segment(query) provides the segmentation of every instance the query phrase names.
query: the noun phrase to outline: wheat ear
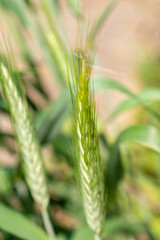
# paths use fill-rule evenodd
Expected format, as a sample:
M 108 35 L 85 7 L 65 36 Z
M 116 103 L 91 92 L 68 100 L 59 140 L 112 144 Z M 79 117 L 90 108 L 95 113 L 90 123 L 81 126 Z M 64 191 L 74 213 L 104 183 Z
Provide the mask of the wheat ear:
M 22 85 L 19 78 L 13 74 L 13 71 L 9 69 L 8 65 L 2 61 L 0 61 L 0 81 L 2 88 L 3 93 L 8 105 L 9 110 L 11 118 L 15 132 L 17 140 L 20 150 L 23 161 L 23 165 L 27 182 L 34 200 L 38 203 L 41 209 L 43 219 L 45 227 L 47 231 L 50 236 L 50 239 L 55 239 L 54 235 L 47 211 L 47 207 L 49 202 L 49 197 L 42 157 L 40 147 L 32 121 L 31 116 L 30 116 L 26 99 Z
M 73 85 L 70 81 L 70 89 L 73 111 L 74 136 L 76 145 L 76 168 L 78 172 L 78 181 L 80 186 L 83 202 L 86 218 L 89 226 L 95 233 L 95 239 L 101 239 L 99 237 L 103 227 L 105 216 L 105 198 L 104 179 L 104 175 L 100 155 L 97 129 L 96 125 L 97 123 L 96 118 L 95 107 L 90 95 L 90 76 L 91 72 L 92 60 L 88 56 L 86 61 L 83 57 L 75 56 L 73 62 L 73 73 L 71 77 L 74 81 Z
M 33 197 L 36 202 L 40 205 L 41 209 L 45 210 L 47 208 L 49 200 L 47 186 L 45 177 L 44 170 L 40 148 L 32 123 L 31 117 L 30 117 L 27 105 L 26 100 L 19 91 L 13 76 L 5 65 L 1 61 L 0 66 L 0 79 L 4 96 L 7 101 L 13 125 L 16 135 L 17 139 L 24 162 L 24 168 L 26 175 L 27 181 Z

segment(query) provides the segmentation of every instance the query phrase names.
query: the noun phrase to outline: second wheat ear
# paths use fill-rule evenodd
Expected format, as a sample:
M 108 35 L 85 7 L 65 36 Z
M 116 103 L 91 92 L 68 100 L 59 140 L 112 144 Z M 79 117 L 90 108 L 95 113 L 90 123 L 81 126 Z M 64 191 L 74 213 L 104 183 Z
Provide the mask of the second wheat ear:
M 40 146 L 33 126 L 32 119 L 29 113 L 27 102 L 24 91 L 21 81 L 18 76 L 15 75 L 7 62 L 0 61 L 0 81 L 2 88 L 3 93 L 8 106 L 10 115 L 17 140 L 23 161 L 24 169 L 25 174 L 28 185 L 34 200 L 39 204 L 46 229 L 50 237 L 50 239 L 54 240 L 55 239 L 51 224 L 48 216 L 47 209 L 49 201 L 49 197 L 48 190 L 43 162 Z
M 69 76 L 69 82 L 70 92 L 72 104 L 72 112 L 74 129 L 74 133 L 75 152 L 74 161 L 76 170 L 77 180 L 80 187 L 83 203 L 86 219 L 89 226 L 95 233 L 95 240 L 100 239 L 100 235 L 103 228 L 105 216 L 106 208 L 105 194 L 104 179 L 104 175 L 100 153 L 98 138 L 97 127 L 97 119 L 94 101 L 91 96 L 91 90 L 90 83 L 91 79 L 92 59 L 89 55 L 85 58 L 84 58 L 78 54 L 74 54 L 73 61 L 73 65 L 72 76 Z

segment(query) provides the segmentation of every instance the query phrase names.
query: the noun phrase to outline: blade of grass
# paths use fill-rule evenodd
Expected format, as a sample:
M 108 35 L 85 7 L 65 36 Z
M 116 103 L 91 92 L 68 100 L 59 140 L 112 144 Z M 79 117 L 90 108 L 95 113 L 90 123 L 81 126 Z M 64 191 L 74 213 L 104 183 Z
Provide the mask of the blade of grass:
M 80 0 L 67 0 L 67 2 L 73 13 L 77 18 L 81 18 L 82 16 L 82 9 Z
M 60 132 L 62 124 L 68 115 L 69 113 L 68 109 L 69 99 L 69 90 L 67 90 L 63 92 L 59 98 L 55 101 L 47 108 L 43 111 L 39 112 L 35 117 L 34 122 L 39 138 L 42 144 L 43 143 L 52 140 L 56 135 L 57 134 Z
M 157 152 L 158 153 L 160 153 L 160 133 L 155 127 L 151 126 L 150 126 L 136 125 L 138 126 L 133 126 L 128 128 L 121 132 L 117 140 L 112 149 L 109 160 L 108 167 L 106 182 L 107 188 L 108 188 L 108 192 L 111 197 L 115 194 L 119 181 L 122 179 L 123 175 L 123 168 L 121 160 L 120 151 L 120 146 L 125 143 L 128 142 L 136 143 L 151 149 Z
M 119 82 L 109 78 L 102 76 L 97 76 L 99 77 L 94 77 L 93 80 L 94 88 L 95 92 L 107 91 L 110 90 L 116 90 L 121 92 L 129 96 L 135 96 L 134 93 L 132 93 L 129 89 Z
M 144 232 L 145 230 L 143 223 L 131 221 L 126 218 L 122 217 L 118 217 L 118 218 L 109 219 L 105 222 L 104 227 L 104 229 L 102 235 L 103 239 L 109 238 L 113 238 L 119 235 L 120 234 L 126 234 L 126 232 L 131 235 L 134 236 Z M 82 239 L 93 240 L 93 233 L 88 227 L 84 226 L 73 233 L 73 235 L 71 238 L 71 240 L 80 240 Z
M 112 113 L 111 116 L 111 118 L 115 118 L 116 117 L 123 112 L 127 110 L 129 110 L 133 108 L 141 105 L 145 107 L 147 107 L 147 103 L 151 102 L 160 101 L 160 89 L 158 88 L 150 88 L 142 91 L 135 96 L 132 96 L 126 100 L 125 100 L 117 107 L 115 109 Z M 148 107 L 148 110 L 150 110 L 152 109 Z
M 110 5 L 107 5 L 103 12 L 101 14 L 96 21 L 90 32 L 90 36 L 94 39 L 96 36 L 101 30 L 104 23 L 114 9 L 117 4 L 119 0 L 113 0 L 108 4 Z
M 114 80 L 104 77 L 97 77 L 93 79 L 94 84 L 95 92 L 110 90 L 117 90 L 129 96 L 130 97 L 126 100 L 116 108 L 114 110 L 111 114 L 108 119 L 112 119 L 122 112 L 126 110 L 128 110 L 134 107 L 139 106 L 141 105 L 144 109 L 154 116 L 159 122 L 160 120 L 160 115 L 151 107 L 146 104 L 147 102 L 158 101 L 160 98 L 160 90 L 157 88 L 150 88 L 146 89 L 141 92 L 137 94 L 133 93 L 132 91 L 127 88 L 122 84 Z
M 63 54 L 62 48 L 59 46 L 59 42 L 61 42 L 61 45 L 64 46 L 64 44 L 62 44 L 61 37 L 59 37 L 58 33 L 55 28 L 53 24 L 53 21 L 49 23 L 50 25 L 51 31 L 53 35 L 55 35 L 58 40 L 56 46 L 57 47 L 53 49 L 55 54 L 53 56 L 53 51 L 50 50 L 50 46 L 48 44 L 47 40 L 48 32 L 46 36 L 46 31 L 45 34 L 41 26 L 41 21 L 36 15 L 32 15 L 28 8 L 27 7 L 26 3 L 23 1 L 16 0 L 16 3 L 12 9 L 13 2 L 10 6 L 10 4 L 11 0 L 7 0 L 7 5 L 9 10 L 15 13 L 15 14 L 19 19 L 21 24 L 27 28 L 27 30 L 31 31 L 31 32 L 38 42 L 38 43 L 42 50 L 43 55 L 49 66 L 52 72 L 56 77 L 56 78 L 61 85 L 61 88 L 65 82 L 66 84 L 66 80 L 65 80 L 66 76 L 63 72 L 63 68 L 60 67 L 62 62 L 60 61 L 57 62 L 57 56 L 58 56 L 60 52 L 62 56 Z M 50 9 L 47 4 L 49 3 L 44 3 L 46 4 L 46 8 L 50 10 Z M 65 63 L 65 54 L 63 58 L 61 58 Z M 52 4 L 51 1 L 50 4 Z M 58 61 L 59 59 L 59 57 L 58 57 Z
M 28 26 L 29 23 L 27 14 L 26 10 L 26 6 L 25 1 L 23 1 L 15 0 L 14 2 L 11 0 L 1 0 L 0 3 L 2 6 L 3 7 L 15 13 L 18 18 L 19 18 L 24 27 Z M 22 10 L 23 8 L 23 12 Z
M 52 103 L 49 107 L 42 111 L 38 113 L 35 117 L 35 126 L 37 130 L 41 143 L 45 143 L 45 142 L 53 140 L 54 137 L 61 131 L 61 127 L 64 121 L 69 115 L 68 107 L 71 103 L 69 99 L 69 89 L 66 89 L 56 101 Z M 125 94 L 130 97 L 131 100 L 138 105 L 138 104 L 143 106 L 146 102 L 146 98 L 143 99 L 138 97 L 122 84 L 114 80 L 106 78 L 107 77 L 96 77 L 98 78 L 93 78 L 94 89 L 96 93 L 97 92 L 113 90 L 119 91 Z M 155 89 L 155 93 L 157 93 L 156 95 L 152 94 L 149 94 L 150 99 L 153 98 L 154 100 L 160 96 L 158 92 L 160 91 Z M 149 88 L 147 91 L 151 93 Z M 151 111 L 151 108 L 149 108 L 148 111 Z M 159 119 L 157 115 L 156 117 Z
M 22 215 L 13 210 L 6 206 L 1 203 L 0 204 L 0 229 L 1 229 L 22 239 L 31 240 L 49 240 L 49 239 L 43 230 L 42 230 L 31 221 Z

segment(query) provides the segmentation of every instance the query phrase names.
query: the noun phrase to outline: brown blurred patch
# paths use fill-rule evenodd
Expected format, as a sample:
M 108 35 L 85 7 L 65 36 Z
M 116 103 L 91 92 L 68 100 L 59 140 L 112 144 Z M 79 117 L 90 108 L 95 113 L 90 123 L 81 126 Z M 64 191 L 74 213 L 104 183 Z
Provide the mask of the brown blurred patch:
M 12 127 L 8 114 L 0 112 L 0 132 L 8 134 L 11 134 L 12 136 L 13 132 Z
M 17 166 L 18 162 L 18 160 L 16 154 L 14 154 L 10 152 L 6 149 L 4 148 L 0 148 L 0 157 L 1 155 L 0 160 L 0 166 L 7 167 L 13 167 Z
M 4 240 L 4 238 L 0 232 L 0 240 Z
M 68 213 L 62 209 L 59 205 L 54 205 L 54 206 L 51 212 L 51 215 L 55 223 L 61 227 L 66 229 L 69 230 L 73 230 L 80 227 L 81 224 L 80 223 L 77 219 L 73 217 Z
M 146 234 L 142 234 L 138 236 L 137 235 L 137 240 L 150 240 L 150 239 Z
M 66 161 L 59 161 L 55 155 L 51 146 L 49 145 L 45 145 L 47 146 L 43 147 L 42 152 L 45 164 L 45 168 L 47 169 L 47 172 L 51 174 L 57 179 L 65 180 L 66 179 L 71 176 L 71 169 L 69 165 Z

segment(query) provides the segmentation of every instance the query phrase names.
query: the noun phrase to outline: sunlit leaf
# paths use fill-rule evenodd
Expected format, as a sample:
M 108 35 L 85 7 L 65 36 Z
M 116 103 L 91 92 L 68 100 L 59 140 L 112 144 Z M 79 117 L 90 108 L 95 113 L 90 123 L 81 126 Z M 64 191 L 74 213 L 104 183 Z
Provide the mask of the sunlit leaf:
M 131 97 L 124 101 L 117 107 L 115 109 L 111 115 L 112 119 L 114 116 L 114 118 L 121 113 L 127 110 L 129 110 L 133 108 L 141 105 L 142 106 L 146 108 L 148 108 L 149 112 L 152 109 L 147 107 L 147 103 L 158 101 L 160 101 L 160 89 L 158 88 L 150 88 L 142 91 L 135 96 L 131 96 Z
M 82 13 L 81 4 L 80 0 L 67 0 L 67 2 L 71 9 L 73 13 L 74 14 L 78 17 L 81 17 Z
M 123 173 L 123 169 L 120 156 L 120 146 L 125 143 L 129 142 L 139 144 L 155 151 L 160 154 L 160 132 L 154 127 L 146 125 L 147 126 L 140 125 L 136 125 L 138 126 L 133 126 L 128 128 L 121 132 L 115 144 L 114 145 L 111 153 L 109 162 L 108 167 L 108 172 L 106 182 L 107 180 L 106 184 L 108 188 L 108 192 L 111 194 L 115 192 L 118 182 L 122 179 Z
M 114 218 L 106 221 L 104 225 L 104 229 L 102 233 L 102 237 L 104 238 L 108 238 L 116 236 L 120 234 L 127 234 L 133 236 L 135 236 L 140 233 L 144 231 L 144 227 L 143 224 L 129 221 L 127 219 L 123 218 Z M 86 226 L 76 231 L 75 232 L 72 237 L 71 240 L 80 240 L 82 239 L 93 240 L 94 236 L 92 231 Z
M 119 82 L 109 78 L 102 76 L 97 76 L 99 77 L 94 77 L 93 80 L 94 88 L 95 92 L 107 91 L 110 90 L 116 90 L 121 92 L 129 96 L 134 96 L 134 95 L 129 89 Z
M 49 240 L 49 239 L 45 233 L 37 226 L 30 220 L 25 217 L 24 216 L 9 208 L 1 203 L 0 204 L 0 229 L 1 229 L 9 233 L 22 239 L 29 240 Z
M 97 19 L 94 26 L 92 28 L 90 33 L 93 39 L 96 36 L 101 29 L 103 25 L 107 18 L 113 10 L 115 7 L 118 1 L 119 0 L 112 0 L 106 7 L 99 17 Z

